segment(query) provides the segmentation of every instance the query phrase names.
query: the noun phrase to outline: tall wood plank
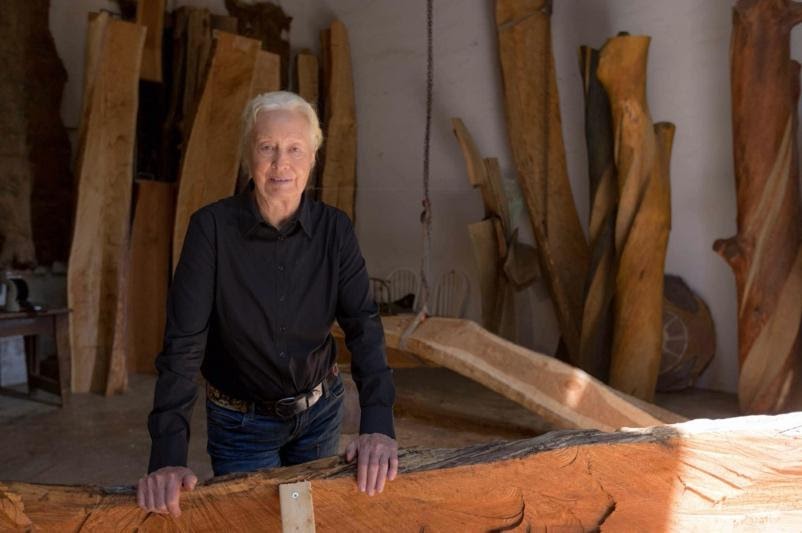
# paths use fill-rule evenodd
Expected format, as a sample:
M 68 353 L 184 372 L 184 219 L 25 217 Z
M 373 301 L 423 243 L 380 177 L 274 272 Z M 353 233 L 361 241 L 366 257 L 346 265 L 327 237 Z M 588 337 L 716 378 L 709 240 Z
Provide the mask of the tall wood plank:
M 296 86 L 298 94 L 311 104 L 317 111 L 320 91 L 319 84 L 319 66 L 317 56 L 307 51 L 299 53 L 296 57 L 296 67 L 295 71 L 296 77 Z
M 239 152 L 242 133 L 241 115 L 249 98 L 260 45 L 258 41 L 222 32 L 215 32 L 215 42 L 210 67 L 194 119 L 182 165 L 180 181 L 177 198 L 173 239 L 173 271 L 178 262 L 190 216 L 198 209 L 212 202 L 231 195 L 235 190 L 239 164 Z
M 321 200 L 344 211 L 353 222 L 355 215 L 357 138 L 353 81 L 350 52 L 347 29 L 342 22 L 335 20 L 326 34 L 329 42 L 329 55 L 330 67 L 323 70 L 329 75 L 326 84 L 326 142 L 325 157 L 321 179 Z
M 253 97 L 268 92 L 278 91 L 280 88 L 280 56 L 270 52 L 260 50 L 257 56 L 256 65 L 252 82 L 251 95 Z
M 802 21 L 802 4 L 787 0 L 738 0 L 733 9 L 733 26 L 730 45 L 734 167 L 737 199 L 737 235 L 716 241 L 713 248 L 728 262 L 734 273 L 738 299 L 739 402 L 744 413 L 763 413 L 802 408 L 802 236 L 802 204 L 799 185 L 798 112 L 800 65 L 790 57 L 791 30 Z
M 282 531 L 281 484 L 309 480 L 314 498 L 314 521 L 318 531 L 643 531 L 654 532 L 677 531 L 798 531 L 802 522 L 802 433 L 802 414 L 693 421 L 681 424 L 608 433 L 587 430 L 554 432 L 530 439 L 482 444 L 460 449 L 408 449 L 399 451 L 400 474 L 382 493 L 371 497 L 356 491 L 355 466 L 336 456 L 297 466 L 272 469 L 199 484 L 193 491 L 181 494 L 182 515 L 178 519 L 138 509 L 133 487 L 116 487 L 111 490 L 85 486 L 42 485 L 13 482 L 0 483 L 0 527 L 11 530 L 74 531 L 180 531 L 207 532 L 232 531 Z
M 148 180 L 137 180 L 133 222 L 131 233 L 129 300 L 129 322 L 128 367 L 131 372 L 155 374 L 154 360 L 162 346 L 166 316 L 165 317 L 168 283 L 171 271 L 170 254 L 175 202 L 175 184 Z
M 136 23 L 147 27 L 147 32 L 140 75 L 142 80 L 162 83 L 162 44 L 166 4 L 166 0 L 137 0 Z
M 589 251 L 580 223 L 567 175 L 550 28 L 551 0 L 496 0 L 496 21 L 505 97 L 505 108 L 510 142 L 519 180 L 536 240 L 542 273 L 549 291 L 569 358 L 575 365 L 578 360 L 580 348 L 580 331 L 583 303 L 583 290 L 589 259 Z
M 68 268 L 68 302 L 73 311 L 70 321 L 70 336 L 72 359 L 72 387 L 74 392 L 105 391 L 114 334 L 121 262 L 123 258 L 129 230 L 131 193 L 133 178 L 133 153 L 138 100 L 139 70 L 146 31 L 144 27 L 113 20 L 99 21 L 106 26 L 100 39 L 89 102 L 85 107 L 82 157 L 78 171 L 78 195 L 73 239 Z

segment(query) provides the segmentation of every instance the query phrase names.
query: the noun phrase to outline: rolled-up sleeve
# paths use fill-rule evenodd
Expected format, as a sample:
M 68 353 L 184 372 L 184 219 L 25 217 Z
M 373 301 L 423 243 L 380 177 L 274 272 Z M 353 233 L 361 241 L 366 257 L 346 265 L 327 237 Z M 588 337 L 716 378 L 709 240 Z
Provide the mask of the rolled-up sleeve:
M 214 298 L 215 266 L 214 220 L 209 212 L 199 211 L 191 217 L 179 262 L 175 271 L 167 302 L 167 318 L 163 348 L 155 363 L 158 374 L 155 390 L 153 409 L 148 418 L 148 427 L 152 441 L 148 471 L 151 472 L 165 466 L 186 466 L 192 409 L 196 400 L 198 387 L 196 381 L 205 351 L 209 320 L 212 310 Z
M 337 320 L 345 335 L 345 343 L 351 354 L 352 375 L 358 388 L 361 411 L 360 433 L 381 433 L 395 438 L 393 415 L 393 406 L 395 394 L 392 372 L 387 363 L 383 329 L 377 306 L 370 294 L 367 269 L 350 220 L 343 214 L 340 220 L 342 238 L 339 249 L 339 266 Z

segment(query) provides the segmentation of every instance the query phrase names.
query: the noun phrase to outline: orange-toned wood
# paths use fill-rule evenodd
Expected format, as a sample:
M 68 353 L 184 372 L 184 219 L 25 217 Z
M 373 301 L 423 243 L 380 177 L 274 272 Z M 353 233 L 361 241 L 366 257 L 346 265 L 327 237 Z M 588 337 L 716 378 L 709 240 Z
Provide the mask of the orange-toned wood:
M 277 91 L 280 87 L 280 61 L 281 59 L 279 55 L 273 53 L 260 50 L 257 56 L 256 65 L 253 78 L 251 92 L 252 97 L 268 92 Z
M 588 430 L 551 433 L 531 439 L 478 445 L 464 449 L 405 449 L 399 453 L 400 475 L 380 494 L 371 497 L 357 491 L 354 467 L 335 457 L 293 467 L 281 468 L 199 484 L 193 491 L 181 494 L 181 518 L 146 513 L 137 507 L 133 486 L 108 490 L 95 487 L 42 485 L 13 482 L 0 483 L 0 528 L 11 530 L 75 531 L 82 529 L 97 531 L 281 531 L 279 484 L 310 480 L 317 531 L 620 531 L 797 531 L 802 521 L 802 463 L 801 414 L 694 421 L 677 425 L 608 434 Z
M 295 71 L 296 79 L 296 86 L 299 95 L 312 105 L 315 110 L 318 110 L 319 96 L 319 68 L 317 56 L 307 51 L 299 53 L 296 57 L 296 67 Z
M 551 0 L 496 0 L 496 17 L 508 132 L 518 178 L 530 218 L 539 254 L 541 271 L 549 291 L 569 358 L 574 363 L 578 362 L 580 347 L 580 332 L 583 304 L 583 288 L 589 261 L 589 249 L 583 233 L 567 176 L 550 28 Z
M 141 79 L 156 82 L 162 82 L 162 44 L 166 4 L 166 0 L 137 0 L 136 23 L 147 27 L 147 32 L 140 75 Z
M 233 194 L 238 174 L 241 138 L 243 134 L 241 120 L 242 112 L 251 94 L 251 89 L 260 43 L 252 39 L 216 31 L 211 63 L 202 95 L 199 102 L 182 164 L 180 181 L 177 197 L 173 238 L 173 271 L 178 262 L 190 216 L 198 209 L 208 204 Z
M 802 4 L 785 0 L 739 0 L 734 7 L 731 40 L 731 74 L 734 169 L 737 192 L 737 236 L 716 241 L 714 248 L 733 268 L 738 296 L 738 328 L 740 375 L 738 392 L 741 409 L 748 413 L 778 412 L 802 407 L 800 379 L 802 364 L 802 236 L 797 135 L 797 106 L 799 95 L 799 64 L 790 59 L 790 31 L 802 18 Z
M 139 69 L 145 37 L 145 27 L 100 17 L 91 24 L 103 24 L 99 39 L 87 103 L 84 107 L 80 166 L 78 170 L 78 195 L 74 231 L 67 276 L 68 306 L 74 310 L 70 320 L 70 338 L 72 358 L 72 387 L 74 392 L 105 392 L 115 328 L 115 319 L 118 302 L 120 267 L 128 241 L 133 170 L 133 155 L 138 99 Z

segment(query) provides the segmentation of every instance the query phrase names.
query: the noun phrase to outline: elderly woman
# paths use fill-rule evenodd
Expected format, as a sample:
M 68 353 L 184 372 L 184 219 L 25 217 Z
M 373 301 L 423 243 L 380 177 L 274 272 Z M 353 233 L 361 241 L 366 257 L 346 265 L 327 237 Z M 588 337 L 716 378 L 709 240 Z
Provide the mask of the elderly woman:
M 382 490 L 386 480 L 395 478 L 398 464 L 392 410 L 394 387 L 384 351 L 383 332 L 376 305 L 369 296 L 369 277 L 350 221 L 342 211 L 313 200 L 305 191 L 322 135 L 314 109 L 298 95 L 275 91 L 255 97 L 245 108 L 242 164 L 252 179 L 244 192 L 202 208 L 192 216 L 169 294 L 164 346 L 156 361 L 158 372 L 153 409 L 148 424 L 152 440 L 149 473 L 138 482 L 139 505 L 148 511 L 179 514 L 179 490 L 192 490 L 198 479 L 186 466 L 191 412 L 197 393 L 196 376 L 199 368 L 207 383 L 208 450 L 215 475 L 301 463 L 337 453 L 343 407 L 343 385 L 336 366 L 336 346 L 329 331 L 335 318 L 346 333 L 346 343 L 352 354 L 352 374 L 359 390 L 361 410 L 360 436 L 347 447 L 346 459 L 358 458 L 357 481 L 359 489 L 371 495 Z

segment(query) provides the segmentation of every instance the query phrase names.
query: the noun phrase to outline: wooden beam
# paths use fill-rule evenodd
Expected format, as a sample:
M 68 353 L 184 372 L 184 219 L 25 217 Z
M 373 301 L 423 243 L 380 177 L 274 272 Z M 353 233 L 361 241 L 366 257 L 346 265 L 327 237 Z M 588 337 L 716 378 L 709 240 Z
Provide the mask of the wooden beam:
M 198 209 L 210 203 L 231 195 L 235 190 L 238 171 L 242 131 L 241 114 L 251 94 L 252 81 L 260 45 L 258 41 L 222 32 L 216 32 L 215 44 L 208 74 L 195 117 L 182 164 L 181 177 L 178 191 L 173 239 L 173 271 L 178 262 L 190 216 Z M 220 98 L 221 93 L 227 97 Z
M 514 161 L 538 249 L 541 271 L 549 291 L 569 358 L 574 364 L 578 361 L 580 349 L 580 331 L 583 303 L 583 291 L 589 259 L 589 251 L 581 226 L 567 175 L 550 28 L 551 0 L 496 0 L 496 15 L 507 124 Z
M 137 0 L 136 23 L 147 27 L 147 32 L 140 75 L 141 79 L 161 83 L 162 79 L 162 44 L 166 6 L 166 0 Z
M 355 466 L 333 457 L 302 465 L 222 478 L 201 484 L 181 496 L 182 515 L 178 518 L 141 511 L 136 505 L 135 487 L 102 488 L 81 486 L 40 485 L 17 482 L 0 483 L 0 526 L 4 529 L 33 529 L 57 532 L 83 529 L 111 531 L 279 531 L 281 527 L 280 484 L 308 480 L 314 494 L 315 526 L 322 531 L 369 531 L 402 529 L 412 531 L 494 531 L 512 529 L 523 531 L 745 531 L 750 530 L 797 531 L 802 523 L 802 432 L 802 414 L 695 421 L 677 425 L 609 433 L 585 430 L 553 432 L 533 439 L 482 444 L 462 449 L 413 449 L 400 451 L 400 475 L 373 498 L 356 491 Z
M 321 179 L 321 201 L 344 211 L 353 222 L 355 218 L 357 137 L 353 80 L 348 33 L 346 27 L 342 22 L 335 20 L 324 35 L 328 37 L 330 67 L 323 70 L 330 75 L 325 85 L 327 91 L 325 111 L 326 141 L 325 157 Z
M 145 27 L 102 18 L 94 22 L 103 26 L 97 49 L 89 100 L 85 108 L 80 166 L 78 172 L 78 195 L 74 231 L 67 276 L 68 305 L 74 310 L 70 320 L 72 364 L 72 387 L 74 392 L 105 392 L 115 328 L 115 318 L 118 301 L 120 267 L 128 242 L 135 134 L 138 99 L 139 69 L 145 37 Z

